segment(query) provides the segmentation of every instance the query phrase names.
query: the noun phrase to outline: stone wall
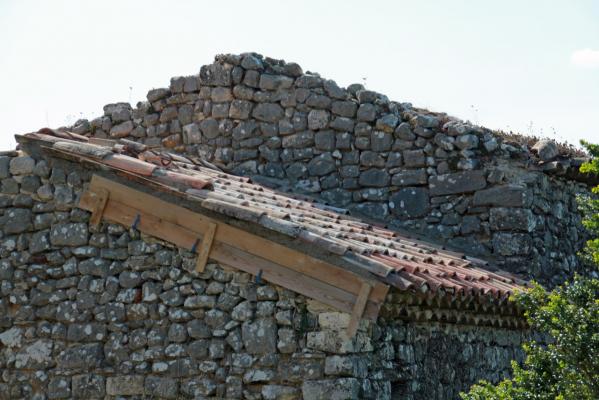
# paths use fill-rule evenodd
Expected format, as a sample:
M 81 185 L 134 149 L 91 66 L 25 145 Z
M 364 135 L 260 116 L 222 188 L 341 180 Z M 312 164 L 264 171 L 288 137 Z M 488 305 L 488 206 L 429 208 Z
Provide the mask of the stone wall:
M 89 213 L 74 207 L 92 173 L 69 163 L 12 155 L 0 157 L 1 190 L 0 203 L 0 399 L 32 398 L 37 399 L 195 398 L 200 399 L 358 399 L 449 399 L 481 377 L 495 381 L 505 374 L 525 333 L 485 328 L 415 324 L 381 319 L 375 324 L 363 322 L 355 340 L 348 340 L 345 331 L 350 315 L 337 312 L 284 288 L 255 283 L 250 275 L 208 263 L 205 273 L 195 273 L 195 255 L 116 224 L 103 224 L 96 230 L 88 225 Z
M 476 256 L 495 258 L 500 267 L 553 284 L 559 282 L 580 268 L 575 257 L 584 240 L 575 202 L 576 193 L 587 190 L 583 184 L 549 175 L 542 171 L 560 166 L 550 160 L 563 159 L 554 143 L 545 141 L 533 148 L 507 140 L 497 133 L 441 114 L 415 108 L 410 103 L 397 103 L 356 83 L 345 89 L 315 73 L 304 73 L 298 65 L 251 54 L 217 56 L 214 63 L 201 68 L 199 75 L 172 78 L 169 88 L 149 90 L 146 100 L 133 108 L 124 102 L 104 106 L 104 115 L 91 121 L 80 120 L 70 130 L 99 138 L 128 138 L 153 146 L 161 146 L 202 158 L 234 173 L 254 176 L 256 181 L 284 190 L 317 196 L 332 205 L 349 209 L 353 213 L 384 222 L 391 228 L 408 230 L 440 241 Z
M 478 382 L 482 377 L 495 383 L 511 375 L 511 359 L 522 363 L 524 354 L 520 346 L 522 342 L 530 339 L 527 333 L 516 331 L 490 328 L 449 325 L 416 324 L 394 321 L 387 326 L 387 332 L 391 335 L 395 359 L 399 369 L 398 375 L 392 385 L 393 399 L 420 399 L 435 400 L 456 399 L 461 391 L 468 391 L 471 385 Z

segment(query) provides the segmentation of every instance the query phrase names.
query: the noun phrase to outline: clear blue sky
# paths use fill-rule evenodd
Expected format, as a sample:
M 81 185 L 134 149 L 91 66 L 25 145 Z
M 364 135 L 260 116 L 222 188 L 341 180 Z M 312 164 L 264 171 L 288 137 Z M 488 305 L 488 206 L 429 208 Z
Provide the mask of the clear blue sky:
M 142 100 L 150 88 L 167 86 L 171 76 L 195 74 L 218 53 L 252 51 L 298 63 L 306 70 L 316 71 L 342 85 L 365 81 L 368 88 L 387 94 L 389 98 L 457 116 L 488 127 L 547 136 L 576 143 L 581 137 L 599 142 L 599 1 L 446 0 L 432 1 L 233 1 L 54 1 L 0 0 L 0 150 L 13 147 L 12 135 L 48 126 L 54 127 L 73 122 L 80 116 L 93 117 L 101 114 L 104 103 Z

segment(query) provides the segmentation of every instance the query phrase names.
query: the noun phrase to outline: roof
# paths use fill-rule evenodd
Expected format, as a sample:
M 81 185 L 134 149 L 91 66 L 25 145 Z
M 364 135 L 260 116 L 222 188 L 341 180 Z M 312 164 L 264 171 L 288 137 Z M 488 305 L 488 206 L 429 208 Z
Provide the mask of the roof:
M 449 251 L 435 244 L 415 239 L 391 230 L 343 214 L 344 210 L 328 206 L 307 198 L 300 198 L 253 183 L 249 178 L 227 174 L 199 159 L 149 148 L 142 144 L 122 139 L 118 141 L 91 138 L 66 132 L 58 132 L 46 128 L 38 132 L 16 137 L 21 142 L 37 142 L 56 155 L 79 161 L 89 161 L 130 176 L 142 178 L 147 182 L 153 182 L 168 190 L 184 195 L 188 199 L 199 202 L 202 207 L 231 218 L 242 220 L 299 240 L 342 259 L 402 291 L 411 291 L 459 295 L 467 298 L 472 297 L 504 300 L 516 290 L 524 286 L 525 282 L 514 275 L 501 271 L 496 271 L 484 261 L 468 257 L 461 253 Z

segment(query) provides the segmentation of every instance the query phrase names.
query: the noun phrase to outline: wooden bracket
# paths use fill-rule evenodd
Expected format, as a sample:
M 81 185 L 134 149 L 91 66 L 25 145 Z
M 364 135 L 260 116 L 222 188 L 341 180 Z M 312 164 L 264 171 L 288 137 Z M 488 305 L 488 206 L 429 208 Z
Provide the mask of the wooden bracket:
M 364 282 L 361 287 L 352 311 L 351 317 L 347 332 L 350 338 L 354 337 L 357 331 L 358 327 L 366 306 L 372 287 L 368 282 Z
M 92 193 L 94 196 L 94 203 L 90 220 L 90 225 L 96 228 L 98 228 L 101 222 L 104 211 L 109 198 L 109 191 L 105 189 L 101 188 L 96 188 Z
M 155 196 L 134 189 L 94 174 L 88 190 L 80 196 L 79 207 L 92 212 L 96 221 L 108 221 L 125 226 L 131 226 L 137 215 L 141 215 L 137 227 L 139 231 L 170 243 L 181 248 L 192 249 L 197 256 L 194 267 L 203 272 L 209 258 L 222 265 L 226 265 L 256 276 L 262 271 L 261 279 L 312 298 L 346 313 L 355 314 L 352 331 L 357 331 L 360 319 L 376 320 L 381 306 L 389 290 L 389 285 L 376 280 L 363 277 L 338 266 L 313 257 L 305 253 L 220 221 L 160 199 Z M 107 201 L 98 199 L 102 189 L 107 191 Z M 363 287 L 366 281 L 369 287 Z
M 217 225 L 214 223 L 209 223 L 208 228 L 204 234 L 201 243 L 200 248 L 197 259 L 195 268 L 196 272 L 203 272 L 205 268 L 212 245 L 216 231 Z

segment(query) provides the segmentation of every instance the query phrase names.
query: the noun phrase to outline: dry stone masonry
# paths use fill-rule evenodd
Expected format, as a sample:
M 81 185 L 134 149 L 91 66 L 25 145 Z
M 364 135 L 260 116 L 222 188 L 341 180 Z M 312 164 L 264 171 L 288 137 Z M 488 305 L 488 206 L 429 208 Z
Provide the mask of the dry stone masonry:
M 482 378 L 495 382 L 510 373 L 510 359 L 522 360 L 520 344 L 534 335 L 523 330 L 400 320 L 393 301 L 386 303 L 376 323 L 362 321 L 355 339 L 345 333 L 351 317 L 287 289 L 256 281 L 251 275 L 210 262 L 202 273 L 195 272 L 196 255 L 124 226 L 103 223 L 97 228 L 89 224 L 90 214 L 76 206 L 83 191 L 88 187 L 92 172 L 81 165 L 34 152 L 12 151 L 0 154 L 0 399 L 302 399 L 451 399 Z M 574 256 L 584 239 L 574 197 L 588 189 L 568 168 L 580 162 L 564 155 L 555 143 L 543 140 L 530 147 L 480 127 L 390 100 L 357 84 L 344 88 L 296 65 L 252 54 L 216 56 L 215 63 L 201 67 L 199 75 L 173 78 L 168 88 L 154 89 L 134 108 L 124 102 L 104 106 L 104 115 L 91 121 L 81 120 L 68 130 L 100 140 L 125 138 L 182 153 L 272 187 L 315 197 L 352 214 L 435 239 L 506 268 L 554 284 L 581 268 Z M 388 298 L 399 294 L 394 288 Z
M 91 121 L 80 120 L 70 130 L 100 138 L 126 138 L 196 156 L 233 173 L 252 176 L 257 182 L 285 190 L 316 196 L 334 206 L 347 209 L 353 214 L 384 222 L 390 227 L 414 232 L 477 256 L 492 258 L 503 268 L 553 285 L 580 268 L 575 256 L 584 239 L 575 201 L 576 194 L 587 191 L 585 184 L 556 175 L 580 164 L 580 160 L 561 155 L 555 142 L 542 139 L 531 148 L 484 128 L 441 114 L 415 108 L 410 103 L 397 103 L 356 83 L 345 89 L 315 73 L 304 72 L 299 65 L 248 53 L 240 55 L 219 55 L 213 64 L 202 66 L 199 75 L 172 78 L 169 88 L 150 89 L 146 100 L 133 108 L 125 102 L 104 106 L 104 115 Z
M 255 282 L 251 275 L 209 263 L 204 273 L 195 272 L 195 255 L 123 226 L 103 223 L 98 230 L 89 225 L 89 213 L 76 207 L 77 202 L 92 173 L 71 163 L 11 153 L 1 158 L 4 169 L 0 199 L 0 399 L 151 399 L 324 399 L 450 399 L 482 377 L 495 381 L 508 374 L 511 358 L 522 359 L 518 346 L 529 334 L 522 331 L 482 327 L 402 322 L 383 313 L 376 324 L 363 322 L 355 339 L 348 338 L 346 330 L 351 317 L 281 287 Z

